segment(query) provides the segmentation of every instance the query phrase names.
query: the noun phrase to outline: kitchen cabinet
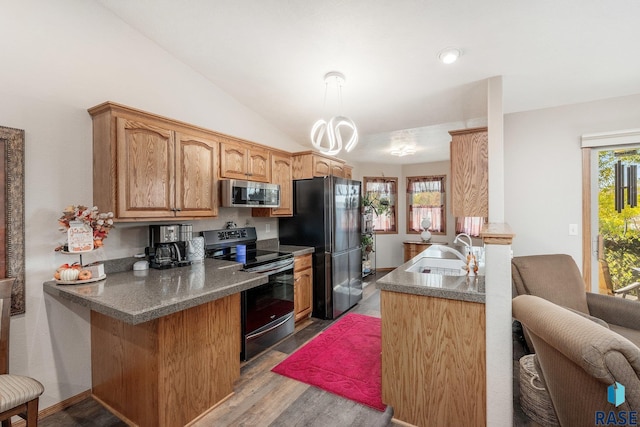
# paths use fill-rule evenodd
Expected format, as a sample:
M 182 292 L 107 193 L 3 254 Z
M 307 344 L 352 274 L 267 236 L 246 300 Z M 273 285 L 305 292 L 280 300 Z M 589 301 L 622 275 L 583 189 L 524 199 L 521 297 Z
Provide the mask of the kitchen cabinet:
M 291 155 L 283 152 L 271 151 L 271 182 L 280 185 L 280 207 L 276 208 L 252 208 L 252 216 L 257 217 L 280 217 L 293 215 L 293 197 L 292 164 Z
M 240 375 L 240 293 L 232 295 L 139 324 L 133 325 L 92 310 L 91 315 L 91 349 L 92 395 L 129 425 L 161 427 L 184 426 L 195 420 L 232 394 L 234 386 Z
M 382 401 L 393 408 L 394 418 L 408 425 L 425 426 L 486 426 L 486 385 L 485 304 L 437 297 L 380 290 L 380 311 L 382 322 Z
M 408 262 L 411 259 L 416 256 L 423 251 L 431 246 L 431 243 L 419 241 L 403 241 L 404 251 L 404 262 Z
M 451 189 L 452 193 L 451 202 L 452 214 L 456 217 L 488 217 L 488 136 L 487 127 L 467 129 L 449 132 L 452 138 L 450 146 L 451 178 Z
M 251 180 L 251 181 L 270 182 L 271 177 L 270 158 L 270 154 L 267 148 L 228 138 L 224 138 L 220 144 L 220 178 Z
M 313 151 L 294 153 L 292 157 L 293 180 L 333 175 L 339 177 L 346 178 L 351 176 L 351 167 L 347 167 L 348 170 L 345 170 L 345 161 Z
M 203 129 L 116 104 L 107 102 L 88 110 L 93 120 L 93 204 L 99 207 L 101 211 L 113 211 L 116 219 L 133 221 L 138 220 L 213 217 L 218 214 L 217 183 L 215 173 L 218 161 L 217 142 L 214 134 Z
M 296 322 L 306 319 L 311 315 L 313 304 L 313 281 L 312 254 L 304 254 L 306 255 L 296 256 L 294 260 L 294 312 Z

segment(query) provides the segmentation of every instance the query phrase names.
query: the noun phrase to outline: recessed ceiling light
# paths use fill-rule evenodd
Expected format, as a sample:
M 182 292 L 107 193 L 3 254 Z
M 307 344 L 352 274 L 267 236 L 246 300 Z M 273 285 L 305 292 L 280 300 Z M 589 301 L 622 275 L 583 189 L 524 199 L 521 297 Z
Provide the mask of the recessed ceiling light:
M 449 47 L 444 49 L 439 52 L 438 57 L 440 61 L 446 64 L 450 64 L 455 62 L 459 57 L 462 53 L 460 49 L 456 48 Z

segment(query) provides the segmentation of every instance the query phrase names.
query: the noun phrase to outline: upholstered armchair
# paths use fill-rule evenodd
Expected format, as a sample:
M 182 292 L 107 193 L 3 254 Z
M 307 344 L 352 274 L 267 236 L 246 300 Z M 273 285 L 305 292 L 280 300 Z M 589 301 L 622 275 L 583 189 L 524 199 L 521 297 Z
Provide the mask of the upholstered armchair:
M 563 254 L 513 257 L 512 262 L 513 291 L 514 295 L 534 295 L 552 302 L 558 305 L 572 310 L 584 317 L 602 321 L 607 327 L 628 339 L 636 345 L 640 347 L 640 302 L 607 295 L 598 294 L 585 291 L 585 284 L 576 263 L 571 256 Z M 530 349 L 537 352 L 528 335 L 528 331 L 525 325 L 524 330 L 526 339 Z
M 610 411 L 620 414 L 620 411 L 640 411 L 640 349 L 630 341 L 598 322 L 539 297 L 531 295 L 522 295 L 512 299 L 513 316 L 520 321 L 527 331 L 536 352 L 537 367 L 549 395 L 560 425 L 581 427 L 594 424 L 600 410 L 602 417 L 609 416 Z M 625 401 L 618 407 L 608 402 L 608 388 L 617 382 L 625 387 Z M 624 302 L 629 300 L 615 299 Z

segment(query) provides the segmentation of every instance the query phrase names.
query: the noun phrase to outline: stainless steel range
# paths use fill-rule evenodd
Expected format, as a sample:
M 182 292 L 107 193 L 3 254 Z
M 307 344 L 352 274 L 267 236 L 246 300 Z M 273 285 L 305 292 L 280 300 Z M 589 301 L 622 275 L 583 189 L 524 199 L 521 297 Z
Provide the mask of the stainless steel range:
M 264 274 L 268 275 L 268 283 L 241 293 L 242 347 L 240 360 L 247 360 L 294 332 L 294 292 L 293 271 L 294 259 L 292 253 L 286 253 L 256 249 L 257 234 L 254 227 L 201 231 L 204 240 L 206 257 L 238 262 L 242 262 L 244 271 Z

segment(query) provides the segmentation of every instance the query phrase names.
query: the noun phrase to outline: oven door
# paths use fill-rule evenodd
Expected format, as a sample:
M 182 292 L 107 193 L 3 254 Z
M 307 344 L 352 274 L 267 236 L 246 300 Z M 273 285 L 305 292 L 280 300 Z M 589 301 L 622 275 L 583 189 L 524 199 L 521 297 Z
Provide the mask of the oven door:
M 279 269 L 268 275 L 268 283 L 246 291 L 242 291 L 242 349 L 241 360 L 247 360 L 261 352 L 287 336 L 293 333 L 295 320 L 294 315 L 294 291 L 293 270 L 292 266 L 285 269 Z

